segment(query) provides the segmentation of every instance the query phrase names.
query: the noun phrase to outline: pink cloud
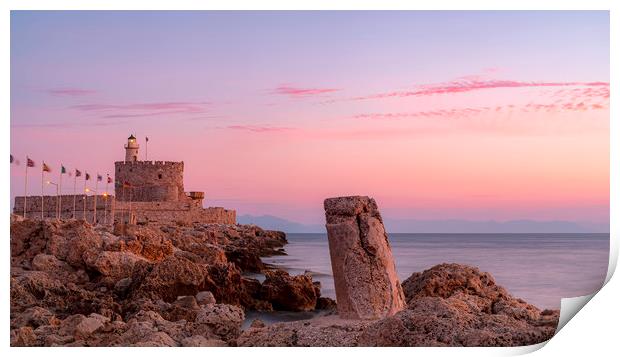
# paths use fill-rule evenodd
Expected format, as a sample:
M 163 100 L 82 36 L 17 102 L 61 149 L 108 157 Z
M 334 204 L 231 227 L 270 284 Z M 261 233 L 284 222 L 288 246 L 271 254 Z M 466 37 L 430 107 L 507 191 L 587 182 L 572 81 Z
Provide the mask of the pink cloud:
M 239 130 L 262 133 L 271 132 L 277 132 L 293 130 L 295 128 L 285 127 L 259 126 L 249 125 L 232 125 L 226 127 L 227 129 L 238 130 Z
M 103 118 L 133 118 L 155 116 L 162 115 L 185 114 L 201 114 L 206 112 L 211 103 L 205 102 L 155 102 L 151 103 L 144 103 L 124 104 L 120 105 L 116 104 L 90 104 L 74 105 L 69 108 L 81 111 L 101 113 Z
M 565 101 L 561 100 L 553 103 L 530 103 L 523 105 L 516 105 L 512 104 L 504 106 L 486 107 L 475 107 L 444 109 L 440 109 L 425 111 L 410 112 L 366 113 L 358 114 L 353 116 L 354 119 L 389 120 L 394 120 L 420 118 L 464 118 L 483 113 L 498 113 L 504 111 L 541 112 L 580 111 L 608 109 L 608 105 L 601 103 L 588 103 L 584 101 Z
M 476 76 L 467 76 L 457 80 L 445 83 L 418 86 L 417 89 L 409 91 L 398 91 L 388 92 L 365 96 L 352 97 L 351 100 L 361 100 L 378 99 L 394 97 L 427 96 L 434 95 L 462 93 L 486 89 L 537 87 L 566 87 L 570 86 L 603 87 L 608 87 L 610 83 L 604 82 L 528 82 L 509 80 L 481 80 Z
M 368 113 L 355 115 L 353 118 L 358 119 L 399 119 L 414 118 L 453 117 L 464 117 L 493 110 L 498 111 L 502 108 L 500 107 L 493 108 L 487 107 L 481 107 L 475 108 L 462 108 L 444 109 L 424 111 L 410 112 L 384 113 Z
M 47 93 L 52 95 L 55 96 L 84 96 L 93 94 L 97 93 L 97 91 L 88 89 L 72 88 L 57 88 L 53 89 L 50 89 L 46 91 Z
M 328 88 L 304 88 L 294 87 L 286 85 L 282 85 L 278 87 L 273 91 L 274 94 L 287 95 L 291 97 L 306 97 L 313 96 L 340 91 L 340 89 Z

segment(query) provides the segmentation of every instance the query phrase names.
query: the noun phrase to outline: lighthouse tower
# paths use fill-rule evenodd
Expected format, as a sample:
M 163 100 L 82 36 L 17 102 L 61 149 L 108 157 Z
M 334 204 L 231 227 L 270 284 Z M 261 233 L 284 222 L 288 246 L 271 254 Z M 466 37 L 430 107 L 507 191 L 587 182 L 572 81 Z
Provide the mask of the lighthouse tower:
M 137 143 L 136 139 L 133 134 L 128 138 L 128 142 L 126 146 L 125 144 L 126 153 L 125 162 L 133 162 L 138 161 L 138 152 L 139 146 Z

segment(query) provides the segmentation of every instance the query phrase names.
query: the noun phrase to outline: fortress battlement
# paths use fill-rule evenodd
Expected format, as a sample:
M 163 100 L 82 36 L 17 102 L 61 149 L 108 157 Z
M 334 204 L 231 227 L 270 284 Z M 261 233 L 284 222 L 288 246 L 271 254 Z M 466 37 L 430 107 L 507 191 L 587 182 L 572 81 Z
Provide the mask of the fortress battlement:
M 135 167 L 148 166 L 146 167 L 153 166 L 165 166 L 176 167 L 185 165 L 183 161 L 178 162 L 174 161 L 116 161 L 114 166 L 128 166 Z

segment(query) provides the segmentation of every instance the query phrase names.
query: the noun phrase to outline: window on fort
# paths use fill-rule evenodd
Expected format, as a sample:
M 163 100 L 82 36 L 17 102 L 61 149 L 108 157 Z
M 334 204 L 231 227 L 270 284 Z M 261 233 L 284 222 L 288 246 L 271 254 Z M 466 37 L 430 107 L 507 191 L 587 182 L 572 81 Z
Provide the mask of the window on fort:
M 162 179 L 162 174 L 160 174 L 162 173 L 158 174 L 158 178 L 161 179 Z

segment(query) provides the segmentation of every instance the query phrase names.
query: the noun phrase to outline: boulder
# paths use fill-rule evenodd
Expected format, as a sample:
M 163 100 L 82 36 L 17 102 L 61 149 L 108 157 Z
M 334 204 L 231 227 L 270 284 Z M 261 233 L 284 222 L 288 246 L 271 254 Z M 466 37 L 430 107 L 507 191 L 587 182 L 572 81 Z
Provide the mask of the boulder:
M 244 319 L 245 315 L 242 309 L 234 306 L 223 304 L 216 304 L 212 305 L 203 305 L 198 312 L 195 321 L 196 328 L 195 331 L 200 334 L 205 334 L 205 332 L 211 332 L 223 340 L 228 341 L 234 340 L 241 334 L 241 326 Z
M 405 301 L 402 289 L 396 273 L 395 263 L 379 211 L 375 200 L 365 196 L 352 196 L 325 199 L 324 205 L 331 261 L 336 293 L 338 314 L 343 318 L 356 319 L 378 319 L 393 315 L 405 308 Z
M 123 251 L 103 251 L 91 258 L 85 258 L 88 267 L 100 273 L 104 277 L 110 278 L 110 281 L 115 283 L 120 280 L 130 278 L 136 265 L 141 264 L 149 264 L 148 260 L 131 252 Z
M 178 296 L 187 295 L 194 295 L 200 291 L 204 290 L 205 279 L 207 276 L 206 268 L 187 259 L 172 255 L 167 257 L 159 263 L 148 273 L 134 293 L 134 297 L 148 297 L 154 299 L 162 299 L 167 302 L 174 302 Z
M 225 347 L 229 345 L 226 342 L 218 339 L 208 339 L 203 336 L 199 335 L 195 335 L 188 337 L 184 338 L 181 342 L 181 347 Z
M 206 305 L 215 304 L 216 300 L 212 293 L 209 291 L 202 291 L 195 295 L 196 300 L 199 305 Z
M 271 303 L 276 310 L 297 311 L 307 311 L 314 310 L 317 304 L 317 294 L 311 276 L 307 274 L 295 276 L 291 276 L 284 270 L 265 271 L 266 278 L 261 287 L 261 298 Z
M 47 309 L 40 307 L 36 306 L 27 309 L 12 319 L 10 324 L 12 329 L 21 327 L 28 326 L 35 328 L 44 325 L 58 325 L 59 321 L 53 313 Z
M 37 346 L 37 338 L 33 331 L 32 327 L 27 326 L 21 327 L 17 329 L 11 330 L 10 337 L 10 347 L 28 347 Z
M 495 284 L 492 276 L 473 267 L 456 264 L 442 264 L 420 273 L 415 273 L 403 283 L 408 303 L 407 308 L 379 320 L 365 320 L 343 319 L 336 315 L 329 315 L 306 320 L 279 323 L 262 327 L 250 328 L 244 331 L 237 340 L 238 346 L 435 346 L 521 346 L 541 343 L 551 338 L 555 332 L 559 316 L 559 310 L 540 310 L 520 299 L 512 297 L 504 288 Z

